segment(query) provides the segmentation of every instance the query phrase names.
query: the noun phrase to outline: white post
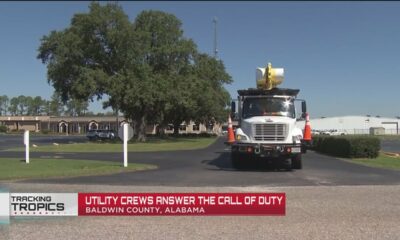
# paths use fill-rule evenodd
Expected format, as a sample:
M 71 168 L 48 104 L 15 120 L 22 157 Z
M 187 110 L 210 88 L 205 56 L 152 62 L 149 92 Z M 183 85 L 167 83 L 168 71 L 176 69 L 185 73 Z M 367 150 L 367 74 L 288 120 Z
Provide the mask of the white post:
M 123 126 L 123 141 L 124 157 L 124 167 L 127 167 L 128 165 L 128 124 L 125 123 Z
M 24 141 L 26 153 L 26 162 L 28 165 L 29 161 L 29 144 L 30 146 L 29 139 L 29 130 L 26 130 L 24 133 Z

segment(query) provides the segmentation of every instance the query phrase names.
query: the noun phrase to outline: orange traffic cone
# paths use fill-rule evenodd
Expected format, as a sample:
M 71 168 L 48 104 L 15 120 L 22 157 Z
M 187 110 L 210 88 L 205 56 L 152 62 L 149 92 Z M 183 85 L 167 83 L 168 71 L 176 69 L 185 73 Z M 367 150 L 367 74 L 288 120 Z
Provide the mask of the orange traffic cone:
M 232 144 L 235 140 L 232 124 L 231 116 L 229 114 L 228 121 L 228 137 L 227 142 L 228 144 Z
M 311 133 L 311 128 L 309 119 L 309 115 L 310 114 L 306 113 L 306 120 L 305 124 L 304 133 L 303 140 L 306 141 L 310 142 L 312 140 Z

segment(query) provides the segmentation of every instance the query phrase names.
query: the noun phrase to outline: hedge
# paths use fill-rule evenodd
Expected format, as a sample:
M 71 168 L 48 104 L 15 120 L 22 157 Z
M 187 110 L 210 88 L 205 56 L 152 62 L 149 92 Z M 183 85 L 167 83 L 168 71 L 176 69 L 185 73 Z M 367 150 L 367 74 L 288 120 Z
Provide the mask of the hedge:
M 334 156 L 348 158 L 375 158 L 378 156 L 380 148 L 380 139 L 376 137 L 370 136 L 314 136 L 312 148 L 316 151 Z

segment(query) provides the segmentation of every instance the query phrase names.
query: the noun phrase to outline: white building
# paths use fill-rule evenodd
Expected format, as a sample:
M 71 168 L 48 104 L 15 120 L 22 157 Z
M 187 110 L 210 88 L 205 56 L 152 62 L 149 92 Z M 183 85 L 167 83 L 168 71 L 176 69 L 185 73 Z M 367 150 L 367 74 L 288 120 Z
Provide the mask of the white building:
M 310 119 L 311 129 L 313 130 L 326 131 L 335 130 L 342 131 L 348 134 L 370 134 L 370 128 L 385 128 L 385 134 L 389 134 L 391 135 L 395 134 L 399 134 L 400 119 L 394 118 L 373 117 L 363 116 L 342 116 L 340 117 L 331 117 Z M 298 124 L 299 127 L 304 128 L 305 121 L 299 121 Z

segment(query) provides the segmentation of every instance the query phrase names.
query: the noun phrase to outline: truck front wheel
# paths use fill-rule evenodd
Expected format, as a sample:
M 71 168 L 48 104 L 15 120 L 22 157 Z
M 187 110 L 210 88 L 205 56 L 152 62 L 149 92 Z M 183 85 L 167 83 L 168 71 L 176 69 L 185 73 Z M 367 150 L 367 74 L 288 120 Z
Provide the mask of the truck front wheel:
M 302 154 L 296 154 L 296 155 L 292 157 L 292 168 L 295 169 L 302 169 Z

